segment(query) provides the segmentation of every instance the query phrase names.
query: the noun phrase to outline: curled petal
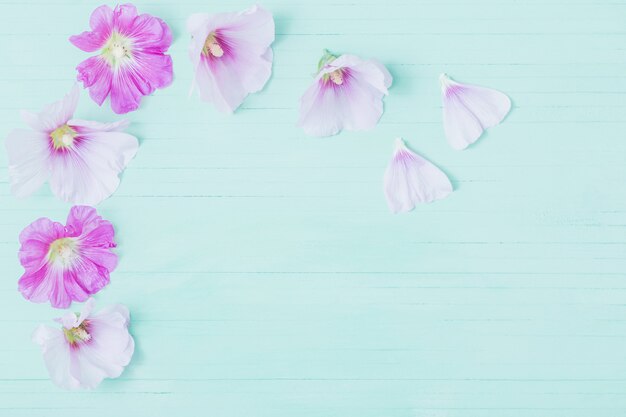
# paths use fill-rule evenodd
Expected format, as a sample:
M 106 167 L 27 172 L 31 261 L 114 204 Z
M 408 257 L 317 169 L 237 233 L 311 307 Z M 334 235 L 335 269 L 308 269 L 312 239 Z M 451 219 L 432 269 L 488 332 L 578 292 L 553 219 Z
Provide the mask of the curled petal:
M 55 155 L 51 162 L 51 168 L 52 174 L 49 181 L 52 192 L 61 199 L 75 204 L 96 205 L 114 193 L 120 182 L 119 175 L 138 151 L 138 142 L 135 137 L 126 133 L 113 131 L 91 131 L 82 135 L 74 147 L 67 152 Z M 76 129 L 80 130 L 79 124 Z
M 511 102 L 508 96 L 496 90 L 472 85 L 457 83 L 449 78 L 443 73 L 440 77 L 442 90 L 443 108 L 443 120 L 445 133 L 450 144 L 454 149 L 461 150 L 473 143 L 482 135 L 483 131 L 500 123 L 507 115 L 511 107 Z
M 298 124 L 304 130 L 307 135 L 320 137 L 333 135 L 339 133 L 342 129 L 357 131 L 374 129 L 383 113 L 383 97 L 388 94 L 388 89 L 392 82 L 392 77 L 385 67 L 375 60 L 364 60 L 352 55 L 343 55 L 322 66 L 314 82 L 306 91 L 300 101 L 300 116 Z
M 191 15 L 187 22 L 187 28 L 192 36 L 189 53 L 195 71 L 193 88 L 197 88 L 202 100 L 211 102 L 222 112 L 233 112 L 249 94 L 259 91 L 264 87 L 271 75 L 273 56 L 271 45 L 274 40 L 274 21 L 271 13 L 257 5 L 238 13 L 225 13 L 212 15 L 204 14 Z
M 172 42 L 172 34 L 168 25 L 162 20 L 148 14 L 138 14 L 135 6 L 131 4 L 117 5 L 113 11 L 105 5 L 93 12 L 91 21 L 92 31 L 69 38 L 78 47 L 89 52 L 100 50 L 100 54 L 89 58 L 78 65 L 78 80 L 83 82 L 84 87 L 89 89 L 91 98 L 100 106 L 110 95 L 112 110 L 117 113 L 126 113 L 137 109 L 143 96 L 153 93 L 156 89 L 163 88 L 171 84 L 173 77 L 172 61 L 170 56 L 165 55 Z
M 95 388 L 106 378 L 114 378 L 119 377 L 132 358 L 134 351 L 134 341 L 128 330 L 129 322 L 128 308 L 121 305 L 113 305 L 96 312 L 93 311 L 93 299 L 89 299 L 80 314 L 68 313 L 57 321 L 63 325 L 62 329 L 45 326 L 39 326 L 33 334 L 33 341 L 41 347 L 43 357 L 51 379 L 56 385 L 66 389 Z
M 24 268 L 24 273 L 18 283 L 19 290 L 26 299 L 37 303 L 49 301 L 54 308 L 66 308 L 74 301 L 84 301 L 108 284 L 110 272 L 117 266 L 117 257 L 110 249 L 115 247 L 113 226 L 107 221 L 101 218 L 92 207 L 76 206 L 71 209 L 65 226 L 45 218 L 38 219 L 23 230 L 20 236 L 20 244 L 19 259 Z
M 395 144 L 396 149 L 384 175 L 384 189 L 389 209 L 394 213 L 411 211 L 418 203 L 427 203 L 447 197 L 453 190 L 451 183 L 445 173 L 424 158 L 408 149 L 401 138 L 397 138 Z

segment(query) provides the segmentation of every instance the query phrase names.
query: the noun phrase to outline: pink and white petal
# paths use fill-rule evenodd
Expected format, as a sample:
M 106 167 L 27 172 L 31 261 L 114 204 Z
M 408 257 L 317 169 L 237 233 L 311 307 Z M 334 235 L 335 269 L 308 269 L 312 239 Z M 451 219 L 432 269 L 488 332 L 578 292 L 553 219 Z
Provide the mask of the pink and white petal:
M 344 84 L 341 89 L 343 96 L 347 102 L 346 111 L 346 116 L 343 122 L 345 129 L 357 131 L 370 130 L 376 126 L 383 113 L 383 93 L 369 83 L 355 76 L 351 76 Z
M 70 92 L 64 96 L 64 98 L 54 103 L 47 105 L 39 115 L 42 120 L 45 120 L 45 125 L 49 126 L 51 131 L 65 124 L 68 120 L 72 118 L 78 104 L 79 96 L 79 88 L 75 83 Z
M 52 192 L 64 201 L 69 201 L 75 204 L 95 205 L 111 195 L 117 188 L 120 181 L 118 176 L 136 153 L 138 148 L 138 143 L 135 137 L 122 132 L 94 132 L 82 137 L 79 143 L 69 152 L 57 156 L 52 162 L 52 175 L 49 181 Z
M 89 89 L 89 94 L 93 101 L 100 105 L 105 101 L 111 90 L 113 73 L 109 64 L 100 56 L 93 56 L 81 62 L 77 67 L 78 75 L 77 80 L 82 82 L 84 87 Z
M 235 57 L 226 55 L 219 59 L 209 60 L 203 59 L 205 68 L 199 68 L 209 73 L 204 75 L 212 78 L 214 91 L 204 91 L 200 90 L 201 98 L 205 99 L 212 97 L 218 109 L 232 112 L 238 108 L 249 94 L 261 90 L 271 76 L 271 62 L 260 56 L 243 55 Z M 199 81 L 198 86 L 206 85 L 208 83 Z
M 458 83 L 450 79 L 443 73 L 440 77 L 442 87 L 443 109 L 444 129 L 451 146 L 456 149 L 464 149 L 478 139 L 485 129 L 492 127 L 500 123 L 507 115 L 511 107 L 511 101 L 505 94 L 493 89 Z
M 65 276 L 66 290 L 72 299 L 78 301 L 83 301 L 87 300 L 88 296 L 96 293 L 109 284 L 110 280 L 109 270 L 101 266 L 95 264 L 88 259 L 81 253 L 81 256 L 74 260 L 73 265 L 65 271 Z
M 31 195 L 35 191 L 49 178 L 50 174 L 48 160 L 50 154 L 49 141 L 50 140 L 47 134 L 41 132 L 19 129 L 10 132 L 5 141 L 5 146 L 8 158 L 8 168 L 11 185 L 11 190 L 14 195 L 21 198 Z
M 257 5 L 255 5 L 241 12 L 233 14 L 229 13 L 214 15 L 211 22 L 218 31 L 218 37 L 229 44 L 239 55 L 262 56 L 274 41 L 275 37 L 275 27 L 272 14 L 268 11 Z
M 413 209 L 418 203 L 426 203 L 445 198 L 453 191 L 452 186 L 447 176 L 442 171 L 427 160 L 406 148 L 402 139 L 397 138 L 396 143 L 396 151 L 385 173 L 384 180 L 384 190 L 389 208 L 394 213 L 407 212 Z
M 108 35 L 113 27 L 113 10 L 107 5 L 103 5 L 96 8 L 92 13 L 90 17 L 90 28 L 95 32 L 99 32 Z
M 95 32 L 89 31 L 85 31 L 78 35 L 70 36 L 69 41 L 78 48 L 86 52 L 93 52 L 98 50 L 102 48 L 107 41 L 108 33 Z
M 443 121 L 445 134 L 451 147 L 457 150 L 463 150 L 476 141 L 482 134 L 484 130 L 480 122 L 471 111 L 468 110 L 463 103 L 459 100 L 458 96 L 454 95 L 444 98 L 443 113 Z
M 71 119 L 68 123 L 68 125 L 81 135 L 84 134 L 95 132 L 120 131 L 124 131 L 130 124 L 130 120 L 126 119 L 121 120 L 116 122 L 107 123 L 103 123 L 92 121 L 88 121 L 80 119 Z
M 383 65 L 374 60 L 364 60 L 354 55 L 344 54 L 324 66 L 320 72 L 320 75 L 328 74 L 338 69 L 348 69 L 355 79 L 368 83 L 385 95 L 388 94 L 388 89 L 392 83 L 392 79 L 391 75 Z
M 24 297 L 32 302 L 41 303 L 49 300 L 53 308 L 65 308 L 69 307 L 74 296 L 79 297 L 74 299 L 79 301 L 87 299 L 87 295 L 82 288 L 70 280 L 66 281 L 64 276 L 62 267 L 55 265 L 46 265 L 37 271 L 24 273 L 18 282 L 18 288 Z
M 113 12 L 113 28 L 123 35 L 129 36 L 132 32 L 133 25 L 135 20 L 138 16 L 136 7 L 132 4 L 128 3 L 128 4 L 117 5 Z
M 70 373 L 76 380 L 80 382 L 80 388 L 87 389 L 94 389 L 101 383 L 103 379 L 107 377 L 107 373 L 100 362 L 97 357 L 93 359 L 93 354 L 91 353 L 90 344 L 83 344 L 77 349 L 70 349 Z
M 343 129 L 343 121 L 348 110 L 347 103 L 338 90 L 331 87 L 324 86 L 322 80 L 316 80 L 306 91 L 300 100 L 300 116 L 297 125 L 302 128 L 307 135 L 317 137 L 323 137 L 335 135 Z
M 69 236 L 80 237 L 89 233 L 93 230 L 97 228 L 102 224 L 111 224 L 102 218 L 97 212 L 95 208 L 88 206 L 81 206 L 77 205 L 72 207 L 69 212 L 66 221 L 66 226 Z
M 70 329 L 74 327 L 76 327 L 80 324 L 78 321 L 77 315 L 73 312 L 68 312 L 64 314 L 64 315 L 59 318 L 53 320 L 59 323 L 66 329 Z
M 168 25 L 160 19 L 148 14 L 141 14 L 135 18 L 126 35 L 132 40 L 133 46 L 133 50 L 145 53 L 153 53 L 158 54 L 166 52 L 171 45 L 172 41 L 172 34 Z
M 43 110 L 39 113 L 34 113 L 26 111 L 21 112 L 22 119 L 34 130 L 48 134 L 64 124 L 72 117 L 78 103 L 79 95 L 78 87 L 74 85 L 71 91 L 60 100 L 45 106 Z
M 62 388 L 71 390 L 80 388 L 80 382 L 70 374 L 70 348 L 61 329 L 54 329 L 47 326 L 40 325 L 33 333 L 32 340 L 41 347 L 44 361 L 50 377 L 54 384 Z
M 172 63 L 171 57 L 167 55 L 147 54 L 137 54 L 132 61 L 116 70 L 113 75 L 111 90 L 111 107 L 115 113 L 122 114 L 135 110 L 139 107 L 142 97 L 155 91 L 156 88 L 161 88 L 170 84 L 173 78 Z
M 459 97 L 466 107 L 472 112 L 482 125 L 485 130 L 498 124 L 504 119 L 511 109 L 511 100 L 505 94 L 493 89 L 470 85 L 466 85 L 463 92 L 461 92 Z

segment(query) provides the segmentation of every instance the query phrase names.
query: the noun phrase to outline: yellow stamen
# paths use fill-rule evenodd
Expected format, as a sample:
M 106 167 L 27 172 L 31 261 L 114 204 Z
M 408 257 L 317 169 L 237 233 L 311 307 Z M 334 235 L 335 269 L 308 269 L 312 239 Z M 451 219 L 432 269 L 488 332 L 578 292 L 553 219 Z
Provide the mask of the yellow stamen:
M 60 263 L 64 265 L 70 263 L 77 255 L 77 244 L 74 238 L 61 238 L 57 239 L 50 244 L 48 254 L 48 258 L 50 262 L 55 262 Z
M 212 55 L 217 58 L 223 57 L 224 53 L 222 48 L 218 42 L 216 36 L 212 31 L 206 39 L 202 52 L 206 56 Z
M 52 140 L 53 149 L 57 150 L 63 148 L 68 148 L 72 146 L 77 133 L 71 127 L 66 124 L 64 124 L 50 133 L 50 137 Z
M 341 69 L 337 69 L 329 74 L 331 81 L 337 85 L 342 85 L 344 81 L 343 76 Z

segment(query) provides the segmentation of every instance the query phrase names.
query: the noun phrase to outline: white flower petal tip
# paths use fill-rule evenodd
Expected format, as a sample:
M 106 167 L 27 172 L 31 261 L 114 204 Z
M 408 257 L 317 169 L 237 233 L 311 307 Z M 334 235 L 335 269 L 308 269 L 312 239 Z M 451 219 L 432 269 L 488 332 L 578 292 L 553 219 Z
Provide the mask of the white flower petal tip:
M 122 131 L 129 122 L 102 123 L 73 119 L 73 114 L 77 107 L 79 96 L 79 87 L 75 84 L 70 93 L 61 100 L 45 107 L 41 113 L 22 112 L 22 117 L 32 130 L 16 129 L 10 132 L 5 141 L 8 158 L 8 168 L 12 193 L 19 198 L 28 197 L 47 181 L 53 193 L 61 200 L 75 204 L 96 205 L 113 194 L 120 182 L 119 175 L 126 167 L 138 150 L 138 139 Z
M 493 89 L 466 84 L 458 83 L 452 80 L 444 73 L 439 78 L 441 84 L 443 105 L 443 121 L 445 133 L 449 143 L 455 150 L 463 150 L 476 141 L 482 135 L 483 131 L 498 124 L 504 119 L 511 109 L 511 99 L 503 93 Z
M 60 329 L 41 325 L 33 332 L 32 340 L 41 347 L 43 358 L 53 384 L 68 390 L 96 388 L 104 378 L 118 378 L 131 360 L 134 352 L 134 341 L 128 330 L 129 320 L 128 309 L 122 305 L 108 306 L 97 312 L 93 312 L 93 299 L 88 299 L 79 315 L 71 312 L 56 320 L 63 325 Z
M 302 128 L 307 136 L 322 137 L 332 136 L 344 130 L 364 131 L 373 129 L 378 123 L 383 114 L 383 99 L 387 94 L 393 80 L 391 74 L 382 64 L 375 60 L 367 60 L 351 55 L 335 56 L 326 50 L 318 65 L 318 72 L 313 82 L 300 99 L 298 126 Z
M 232 113 L 241 105 L 248 95 L 262 90 L 271 77 L 273 60 L 271 45 L 275 38 L 275 27 L 272 13 L 256 5 L 240 12 L 212 14 L 200 13 L 191 15 L 187 21 L 187 30 L 191 35 L 189 54 L 195 72 L 190 94 L 197 89 L 202 100 L 213 104 L 221 112 Z
M 408 212 L 415 208 L 417 204 L 430 202 L 446 198 L 453 190 L 452 185 L 446 174 L 426 159 L 407 148 L 402 138 L 396 138 L 394 154 L 386 170 L 384 177 L 384 191 L 390 211 L 394 213 Z

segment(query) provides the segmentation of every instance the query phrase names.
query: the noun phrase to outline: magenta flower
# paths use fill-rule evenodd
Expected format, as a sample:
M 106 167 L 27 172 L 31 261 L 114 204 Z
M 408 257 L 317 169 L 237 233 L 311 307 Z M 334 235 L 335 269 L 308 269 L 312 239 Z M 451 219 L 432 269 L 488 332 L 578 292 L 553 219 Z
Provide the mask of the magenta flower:
M 187 22 L 187 29 L 192 37 L 189 53 L 195 73 L 193 87 L 197 88 L 202 100 L 213 103 L 219 111 L 230 113 L 240 106 L 244 99 L 251 93 L 259 91 L 265 86 L 271 75 L 273 55 L 271 47 L 275 37 L 272 13 L 258 6 L 253 6 L 243 11 L 236 13 L 206 14 L 202 13 L 190 15 Z
M 94 9 L 90 19 L 91 31 L 86 31 L 79 35 L 71 36 L 69 40 L 77 47 L 86 52 L 100 51 L 99 55 L 88 58 L 77 66 L 78 78 L 89 91 L 91 98 L 100 106 L 110 94 L 112 110 L 116 113 L 126 113 L 137 109 L 143 96 L 153 93 L 158 88 L 164 88 L 171 84 L 173 78 L 172 61 L 170 55 L 165 55 L 172 42 L 172 34 L 167 24 L 160 19 L 147 14 L 138 15 L 135 6 L 131 4 L 117 5 L 113 11 L 107 4 Z
M 94 301 L 91 297 L 85 304 L 80 314 L 69 312 L 62 317 L 55 319 L 63 327 L 57 328 L 41 325 L 33 332 L 32 340 L 41 347 L 45 364 L 53 383 L 62 388 L 71 390 L 82 388 L 92 389 L 97 387 L 104 378 L 118 378 L 130 362 L 134 352 L 134 341 L 128 330 L 130 318 L 128 308 L 119 304 L 106 307 L 96 313 L 92 312 Z
M 505 94 L 492 89 L 471 85 L 458 83 L 448 78 L 446 74 L 440 74 L 443 104 L 443 120 L 445 133 L 450 144 L 454 149 L 461 150 L 473 143 L 482 135 L 483 131 L 500 123 L 507 115 L 511 107 L 511 101 Z
M 128 125 L 127 121 L 105 124 L 72 118 L 78 102 L 79 90 L 76 85 L 63 99 L 48 106 L 39 114 L 22 111 L 22 118 L 34 130 L 16 129 L 10 132 L 5 141 L 7 151 L 12 193 L 18 197 L 26 197 L 38 189 L 47 180 L 52 191 L 59 199 L 77 204 L 95 205 L 111 195 L 118 187 L 120 180 L 118 176 L 136 154 L 138 147 L 137 138 L 121 131 Z
M 441 170 L 424 158 L 408 149 L 401 138 L 397 138 L 393 157 L 388 166 L 384 176 L 384 189 L 389 209 L 394 213 L 411 211 L 418 203 L 426 203 L 445 198 L 454 190 L 447 176 Z
M 337 57 L 326 51 L 318 66 L 318 73 L 313 83 L 304 94 L 300 101 L 300 117 L 297 125 L 302 127 L 307 135 L 320 137 L 335 135 L 344 129 L 349 130 L 369 130 L 375 127 L 383 113 L 383 96 L 387 95 L 392 82 L 392 76 L 383 65 L 374 60 L 364 60 L 352 55 L 344 55 Z
M 20 244 L 19 259 L 25 270 L 18 283 L 19 290 L 26 299 L 39 303 L 49 301 L 54 308 L 66 308 L 74 301 L 85 301 L 91 295 L 96 293 L 109 283 L 109 274 L 116 268 L 118 257 L 110 250 L 116 246 L 114 239 L 114 230 L 112 224 L 99 216 L 94 208 L 85 206 L 73 206 L 70 211 L 65 226 L 46 218 L 41 218 L 33 222 L 22 231 L 19 237 Z

